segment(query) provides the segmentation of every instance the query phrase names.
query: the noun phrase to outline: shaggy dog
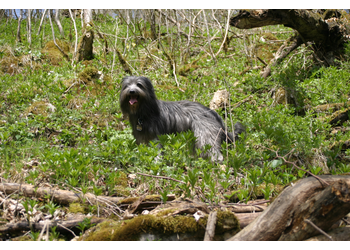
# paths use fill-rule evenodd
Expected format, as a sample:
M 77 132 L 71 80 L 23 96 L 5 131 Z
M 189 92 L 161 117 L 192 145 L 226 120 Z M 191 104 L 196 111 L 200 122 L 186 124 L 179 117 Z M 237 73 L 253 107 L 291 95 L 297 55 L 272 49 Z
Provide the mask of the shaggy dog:
M 165 102 L 157 99 L 151 81 L 145 77 L 129 76 L 122 79 L 122 89 L 120 95 L 120 105 L 124 116 L 128 116 L 130 124 L 137 144 L 144 143 L 157 139 L 159 135 L 168 134 L 191 130 L 196 138 L 195 147 L 202 148 L 208 144 L 212 146 L 206 155 L 202 155 L 202 157 L 210 157 L 215 161 L 222 161 L 223 157 L 221 153 L 221 145 L 224 140 L 231 144 L 234 140 L 232 133 L 227 133 L 222 119 L 216 112 L 196 102 L 184 101 Z M 244 131 L 244 127 L 239 123 L 235 123 L 234 130 L 235 140 L 238 140 L 238 135 Z

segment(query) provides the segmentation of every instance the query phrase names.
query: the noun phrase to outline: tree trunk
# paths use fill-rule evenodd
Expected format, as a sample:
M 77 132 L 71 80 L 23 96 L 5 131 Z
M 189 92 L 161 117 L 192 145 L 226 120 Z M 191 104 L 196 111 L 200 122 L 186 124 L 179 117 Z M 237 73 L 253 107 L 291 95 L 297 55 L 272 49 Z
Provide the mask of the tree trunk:
M 239 233 L 230 239 L 242 241 L 251 240 L 255 241 L 278 240 L 304 240 L 312 236 L 319 234 L 317 230 L 304 220 L 308 219 L 313 222 L 316 226 L 325 231 L 329 230 L 334 223 L 342 218 L 350 212 L 350 196 L 349 192 L 350 180 L 350 176 L 318 176 L 331 185 L 326 188 L 324 184 L 312 176 L 299 181 L 295 184 L 285 189 L 261 215 Z
M 55 11 L 55 19 L 54 17 L 55 23 L 56 23 L 58 27 L 60 32 L 61 38 L 64 38 L 64 31 L 60 21 L 59 16 L 60 11 L 61 10 L 57 9 Z
M 28 9 L 27 18 L 28 23 L 27 24 L 27 39 L 30 46 L 30 48 L 32 43 L 31 26 L 32 26 L 31 23 L 31 11 L 32 13 L 31 9 Z
M 152 40 L 156 40 L 157 38 L 156 23 L 155 16 L 155 12 L 154 10 L 150 10 L 149 13 L 149 19 L 151 30 L 151 38 Z
M 21 38 L 20 29 L 23 13 L 23 11 L 24 10 L 20 9 L 20 14 L 18 18 L 18 24 L 16 38 L 17 42 L 21 43 L 22 42 Z
M 349 27 L 342 17 L 339 11 L 326 11 L 296 10 L 291 10 L 283 9 L 275 10 L 244 10 L 239 12 L 239 14 L 231 18 L 230 25 L 240 29 L 248 29 L 265 26 L 282 24 L 284 26 L 292 28 L 298 32 L 295 41 L 299 40 L 303 42 L 298 42 L 295 47 L 291 47 L 290 50 L 285 53 L 282 59 L 298 46 L 310 42 L 312 43 L 312 47 L 316 56 L 321 63 L 327 66 L 335 64 L 335 59 L 340 58 L 344 50 L 344 45 L 348 40 L 347 36 L 349 32 Z
M 47 11 L 47 9 L 44 9 L 40 23 L 37 34 L 38 37 L 41 31 L 43 22 Z
M 80 42 L 78 47 L 77 60 L 80 61 L 87 60 L 91 60 L 93 57 L 93 44 L 94 34 L 92 30 L 92 24 L 91 26 L 92 20 L 92 9 L 84 9 L 83 14 L 84 12 L 84 28 L 85 30 L 82 38 Z

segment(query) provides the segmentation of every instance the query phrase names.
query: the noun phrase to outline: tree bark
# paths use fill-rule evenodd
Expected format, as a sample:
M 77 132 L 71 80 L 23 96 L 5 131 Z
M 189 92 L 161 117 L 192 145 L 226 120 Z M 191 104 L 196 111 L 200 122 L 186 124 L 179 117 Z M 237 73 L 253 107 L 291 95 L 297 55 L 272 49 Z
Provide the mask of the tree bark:
M 347 184 L 344 180 L 340 180 L 329 186 L 327 188 L 299 206 L 294 213 L 292 225 L 287 228 L 279 239 L 287 241 L 304 240 L 319 234 L 319 232 L 311 225 L 304 220 L 309 219 L 322 230 L 328 230 L 334 224 L 350 212 L 350 199 L 349 188 Z
M 350 176 L 319 176 L 325 181 L 329 183 L 329 187 L 325 189 L 325 185 L 321 182 L 313 177 L 309 177 L 301 180 L 292 186 L 285 189 L 261 215 L 239 233 L 230 239 L 242 241 L 251 240 L 257 241 L 286 239 L 301 240 L 306 239 L 303 235 L 312 236 L 316 230 L 303 220 L 308 218 L 324 231 L 327 231 L 333 222 L 340 219 L 350 212 L 350 199 L 348 186 L 350 185 Z M 300 230 L 303 234 L 297 234 Z
M 27 24 L 27 39 L 30 46 L 31 47 L 32 42 L 31 27 L 32 26 L 31 23 L 31 14 L 32 10 L 30 9 L 28 9 L 27 18 L 28 23 Z
M 314 11 L 306 10 L 271 9 L 269 10 L 254 10 L 248 11 L 244 10 L 239 12 L 239 14 L 231 18 L 230 23 L 233 26 L 240 29 L 249 29 L 253 28 L 280 24 L 292 28 L 298 32 L 298 36 L 302 41 L 302 43 L 313 42 L 312 46 L 315 53 L 324 63 L 326 65 L 330 65 L 334 64 L 334 59 L 340 57 L 344 50 L 344 44 L 348 41 L 346 36 L 349 32 L 349 26 L 339 18 L 329 18 L 328 12 L 321 14 Z
M 20 9 L 20 14 L 18 18 L 18 23 L 16 37 L 17 42 L 21 43 L 22 42 L 21 38 L 20 29 L 23 13 L 23 11 L 24 10 Z
M 60 32 L 61 38 L 64 38 L 64 31 L 59 18 L 60 11 L 59 9 L 55 9 L 55 14 L 54 18 L 55 22 L 58 27 Z
M 48 9 L 44 9 L 40 23 L 37 34 L 38 37 L 40 33 L 42 28 L 43 23 L 47 10 Z
M 77 57 L 77 61 L 90 60 L 93 58 L 93 44 L 94 34 L 92 30 L 92 24 L 91 26 L 92 18 L 92 9 L 84 9 L 83 14 L 84 12 L 84 28 L 85 30 L 82 38 L 79 44 L 78 49 Z

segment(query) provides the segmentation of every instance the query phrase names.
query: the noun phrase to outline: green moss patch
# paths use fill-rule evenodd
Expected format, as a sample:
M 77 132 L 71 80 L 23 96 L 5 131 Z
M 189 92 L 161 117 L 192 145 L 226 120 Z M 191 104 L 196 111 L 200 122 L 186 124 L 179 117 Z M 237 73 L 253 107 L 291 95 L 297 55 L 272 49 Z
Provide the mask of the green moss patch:
M 45 44 L 45 46 L 41 51 L 42 54 L 45 54 L 45 58 L 49 60 L 51 64 L 56 65 L 58 65 L 64 58 L 64 56 L 60 50 L 58 49 L 53 40 L 51 40 Z M 70 49 L 69 45 L 67 42 L 57 39 L 56 38 L 56 42 L 59 47 L 67 54 L 69 53 Z
M 112 240 L 114 241 L 139 240 L 142 233 L 151 233 L 151 234 L 168 236 L 174 234 L 192 234 L 195 238 L 200 237 L 204 237 L 208 216 L 201 218 L 197 222 L 192 215 L 182 216 L 184 215 L 171 217 L 173 216 L 166 217 L 150 215 L 141 215 L 132 219 L 119 222 L 107 221 L 100 224 L 88 232 L 80 240 L 101 241 Z M 227 211 L 218 211 L 216 230 L 215 229 L 216 234 L 221 234 L 229 231 L 236 233 L 240 230 L 238 221 L 234 213 Z

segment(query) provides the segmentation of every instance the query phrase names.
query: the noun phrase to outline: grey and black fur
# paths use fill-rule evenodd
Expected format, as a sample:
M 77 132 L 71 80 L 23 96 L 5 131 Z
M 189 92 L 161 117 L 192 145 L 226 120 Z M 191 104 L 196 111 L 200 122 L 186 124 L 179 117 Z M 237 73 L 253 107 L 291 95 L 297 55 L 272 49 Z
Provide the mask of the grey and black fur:
M 132 127 L 133 134 L 138 144 L 143 143 L 147 143 L 152 140 L 156 140 L 159 135 L 168 134 L 191 130 L 196 138 L 195 148 L 202 148 L 208 144 L 212 146 L 208 154 L 202 157 L 210 156 L 212 160 L 218 161 L 222 161 L 223 157 L 221 153 L 221 145 L 223 141 L 234 142 L 232 133 L 225 133 L 226 130 L 222 118 L 214 111 L 197 102 L 183 101 L 175 101 L 171 102 L 161 101 L 157 99 L 151 82 L 147 77 L 129 76 L 122 79 L 122 89 L 120 95 L 120 103 L 121 109 L 124 115 L 129 117 L 129 121 Z M 239 134 L 245 130 L 242 124 L 236 122 L 234 129 L 235 140 L 237 140 Z

